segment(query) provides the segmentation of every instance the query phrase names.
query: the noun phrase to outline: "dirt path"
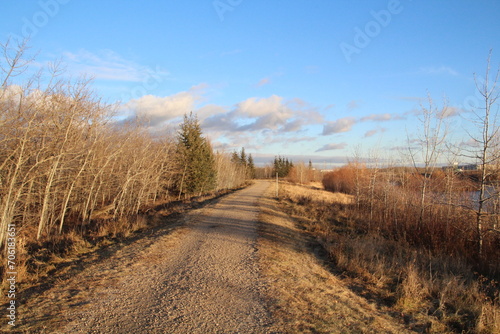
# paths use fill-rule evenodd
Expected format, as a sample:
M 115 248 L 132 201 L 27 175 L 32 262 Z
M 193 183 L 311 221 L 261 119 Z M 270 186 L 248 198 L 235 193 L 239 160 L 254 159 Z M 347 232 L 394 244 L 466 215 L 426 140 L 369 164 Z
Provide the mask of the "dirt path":
M 67 282 L 63 282 L 34 300 L 28 314 L 33 313 L 37 332 L 46 332 L 40 325 L 47 322 L 47 332 L 68 333 L 271 333 L 278 332 L 273 326 L 264 298 L 266 287 L 262 282 L 256 260 L 257 219 L 259 211 L 257 201 L 270 183 L 258 182 L 252 186 L 224 197 L 216 203 L 192 212 L 185 216 L 185 227 L 168 234 L 153 235 L 147 244 L 141 240 L 126 247 L 120 252 L 103 263 L 91 267 Z M 60 317 L 56 321 L 50 317 Z
M 226 196 L 200 209 L 193 210 L 171 225 L 151 230 L 127 245 L 112 245 L 107 257 L 85 264 L 79 273 L 68 279 L 64 279 L 20 306 L 18 324 L 12 333 L 245 333 L 406 333 L 407 329 L 386 310 L 356 294 L 329 269 L 311 246 L 315 244 L 290 216 L 284 213 L 274 198 L 274 189 L 268 181 L 257 181 L 254 185 Z M 8 328 L 2 325 L 0 332 Z

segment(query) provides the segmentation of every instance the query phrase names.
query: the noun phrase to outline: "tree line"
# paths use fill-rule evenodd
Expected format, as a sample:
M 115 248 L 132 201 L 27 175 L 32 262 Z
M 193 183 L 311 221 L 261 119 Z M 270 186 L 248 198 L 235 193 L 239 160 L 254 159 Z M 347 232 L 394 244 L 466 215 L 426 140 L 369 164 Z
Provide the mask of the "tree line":
M 244 147 L 242 147 L 240 152 L 235 151 L 232 153 L 231 160 L 233 163 L 241 167 L 245 172 L 247 178 L 252 179 L 256 178 L 256 167 L 252 155 L 250 154 L 247 155 Z

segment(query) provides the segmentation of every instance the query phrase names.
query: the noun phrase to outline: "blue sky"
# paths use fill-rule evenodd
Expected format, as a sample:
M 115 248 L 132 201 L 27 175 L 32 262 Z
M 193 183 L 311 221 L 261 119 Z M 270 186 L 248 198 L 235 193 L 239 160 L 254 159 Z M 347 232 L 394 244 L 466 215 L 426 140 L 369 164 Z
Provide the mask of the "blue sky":
M 233 0 L 171 1 L 137 1 L 51 0 L 29 1 L 0 0 L 0 42 L 30 34 L 32 50 L 38 52 L 37 62 L 43 63 L 62 59 L 69 75 L 75 77 L 84 73 L 94 77 L 93 88 L 110 104 L 121 100 L 117 118 L 124 119 L 138 115 L 148 118 L 151 131 L 173 132 L 184 114 L 193 111 L 197 113 L 206 135 L 210 137 L 215 148 L 230 151 L 243 146 L 261 162 L 271 160 L 274 155 L 286 155 L 296 161 L 312 159 L 316 163 L 343 163 L 359 146 L 365 154 L 374 147 L 384 157 L 398 156 L 396 148 L 406 146 L 407 133 L 411 136 L 419 130 L 415 114 L 424 98 L 430 94 L 439 108 L 448 100 L 452 134 L 458 141 L 464 136 L 469 102 L 478 102 L 474 87 L 473 73 L 484 75 L 489 50 L 493 48 L 492 65 L 496 69 L 500 61 L 500 2 L 496 0 L 413 1 L 409 0 L 353 1 L 342 0 L 288 1 Z

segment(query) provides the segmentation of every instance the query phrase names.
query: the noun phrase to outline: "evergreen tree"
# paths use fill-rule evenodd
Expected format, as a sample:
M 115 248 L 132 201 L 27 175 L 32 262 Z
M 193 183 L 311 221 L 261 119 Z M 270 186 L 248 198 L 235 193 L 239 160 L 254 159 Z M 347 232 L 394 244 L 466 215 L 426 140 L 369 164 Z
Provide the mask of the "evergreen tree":
M 178 181 L 179 194 L 199 194 L 213 190 L 216 185 L 216 175 L 215 160 L 212 148 L 207 139 L 203 136 L 200 124 L 196 116 L 191 113 L 184 116 L 184 122 L 180 125 L 180 129 L 178 133 L 178 140 L 177 151 L 180 158 L 180 168 L 183 172 Z
M 247 166 L 247 158 L 244 147 L 242 147 L 240 155 L 240 164 L 245 167 Z
M 293 166 L 293 163 L 286 158 L 282 158 L 281 156 L 277 156 L 279 157 L 275 157 L 274 164 L 274 174 L 278 173 L 278 177 L 284 177 L 288 176 L 289 173 Z
M 249 176 L 252 180 L 253 179 L 256 177 L 256 171 L 254 162 L 253 158 L 251 154 L 249 154 L 248 157 L 248 170 Z
M 307 175 L 308 175 L 307 177 L 310 182 L 314 181 L 314 170 L 313 165 L 311 160 L 309 160 L 308 170 Z
M 251 155 L 247 155 L 244 147 L 242 147 L 240 152 L 234 151 L 231 156 L 231 163 L 232 161 L 235 165 L 236 164 L 242 168 L 245 174 L 246 178 L 255 178 L 255 174 L 256 172 L 254 163 L 253 158 Z
M 234 150 L 231 156 L 231 162 L 235 164 L 240 164 L 240 158 L 239 154 L 235 151 Z

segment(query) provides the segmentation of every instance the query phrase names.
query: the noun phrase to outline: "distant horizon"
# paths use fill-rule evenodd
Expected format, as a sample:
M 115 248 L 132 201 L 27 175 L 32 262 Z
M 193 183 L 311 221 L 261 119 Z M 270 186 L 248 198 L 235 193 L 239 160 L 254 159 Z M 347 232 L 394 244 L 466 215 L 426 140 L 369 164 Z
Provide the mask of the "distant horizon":
M 331 170 L 345 166 L 350 162 L 354 162 L 353 157 L 345 157 L 350 161 L 341 161 L 337 162 L 325 159 L 320 161 L 319 158 L 314 159 L 314 157 L 310 158 L 306 156 L 292 156 L 282 156 L 283 158 L 287 158 L 294 164 L 303 163 L 307 166 L 311 160 L 313 168 L 320 170 Z M 365 165 L 368 168 L 381 168 L 400 167 L 415 168 L 410 162 L 404 163 L 396 161 L 386 161 L 382 160 L 372 161 L 366 158 L 361 158 L 358 162 Z M 256 157 L 252 154 L 254 161 L 256 167 L 262 168 L 268 166 L 272 166 L 275 157 L 265 156 L 258 156 Z M 439 162 L 435 164 L 435 168 L 451 167 L 455 165 L 453 163 Z M 472 162 L 468 163 L 456 163 L 460 166 L 470 166 L 477 165 L 477 162 Z M 417 164 L 417 168 L 421 168 L 425 165 L 421 163 Z

